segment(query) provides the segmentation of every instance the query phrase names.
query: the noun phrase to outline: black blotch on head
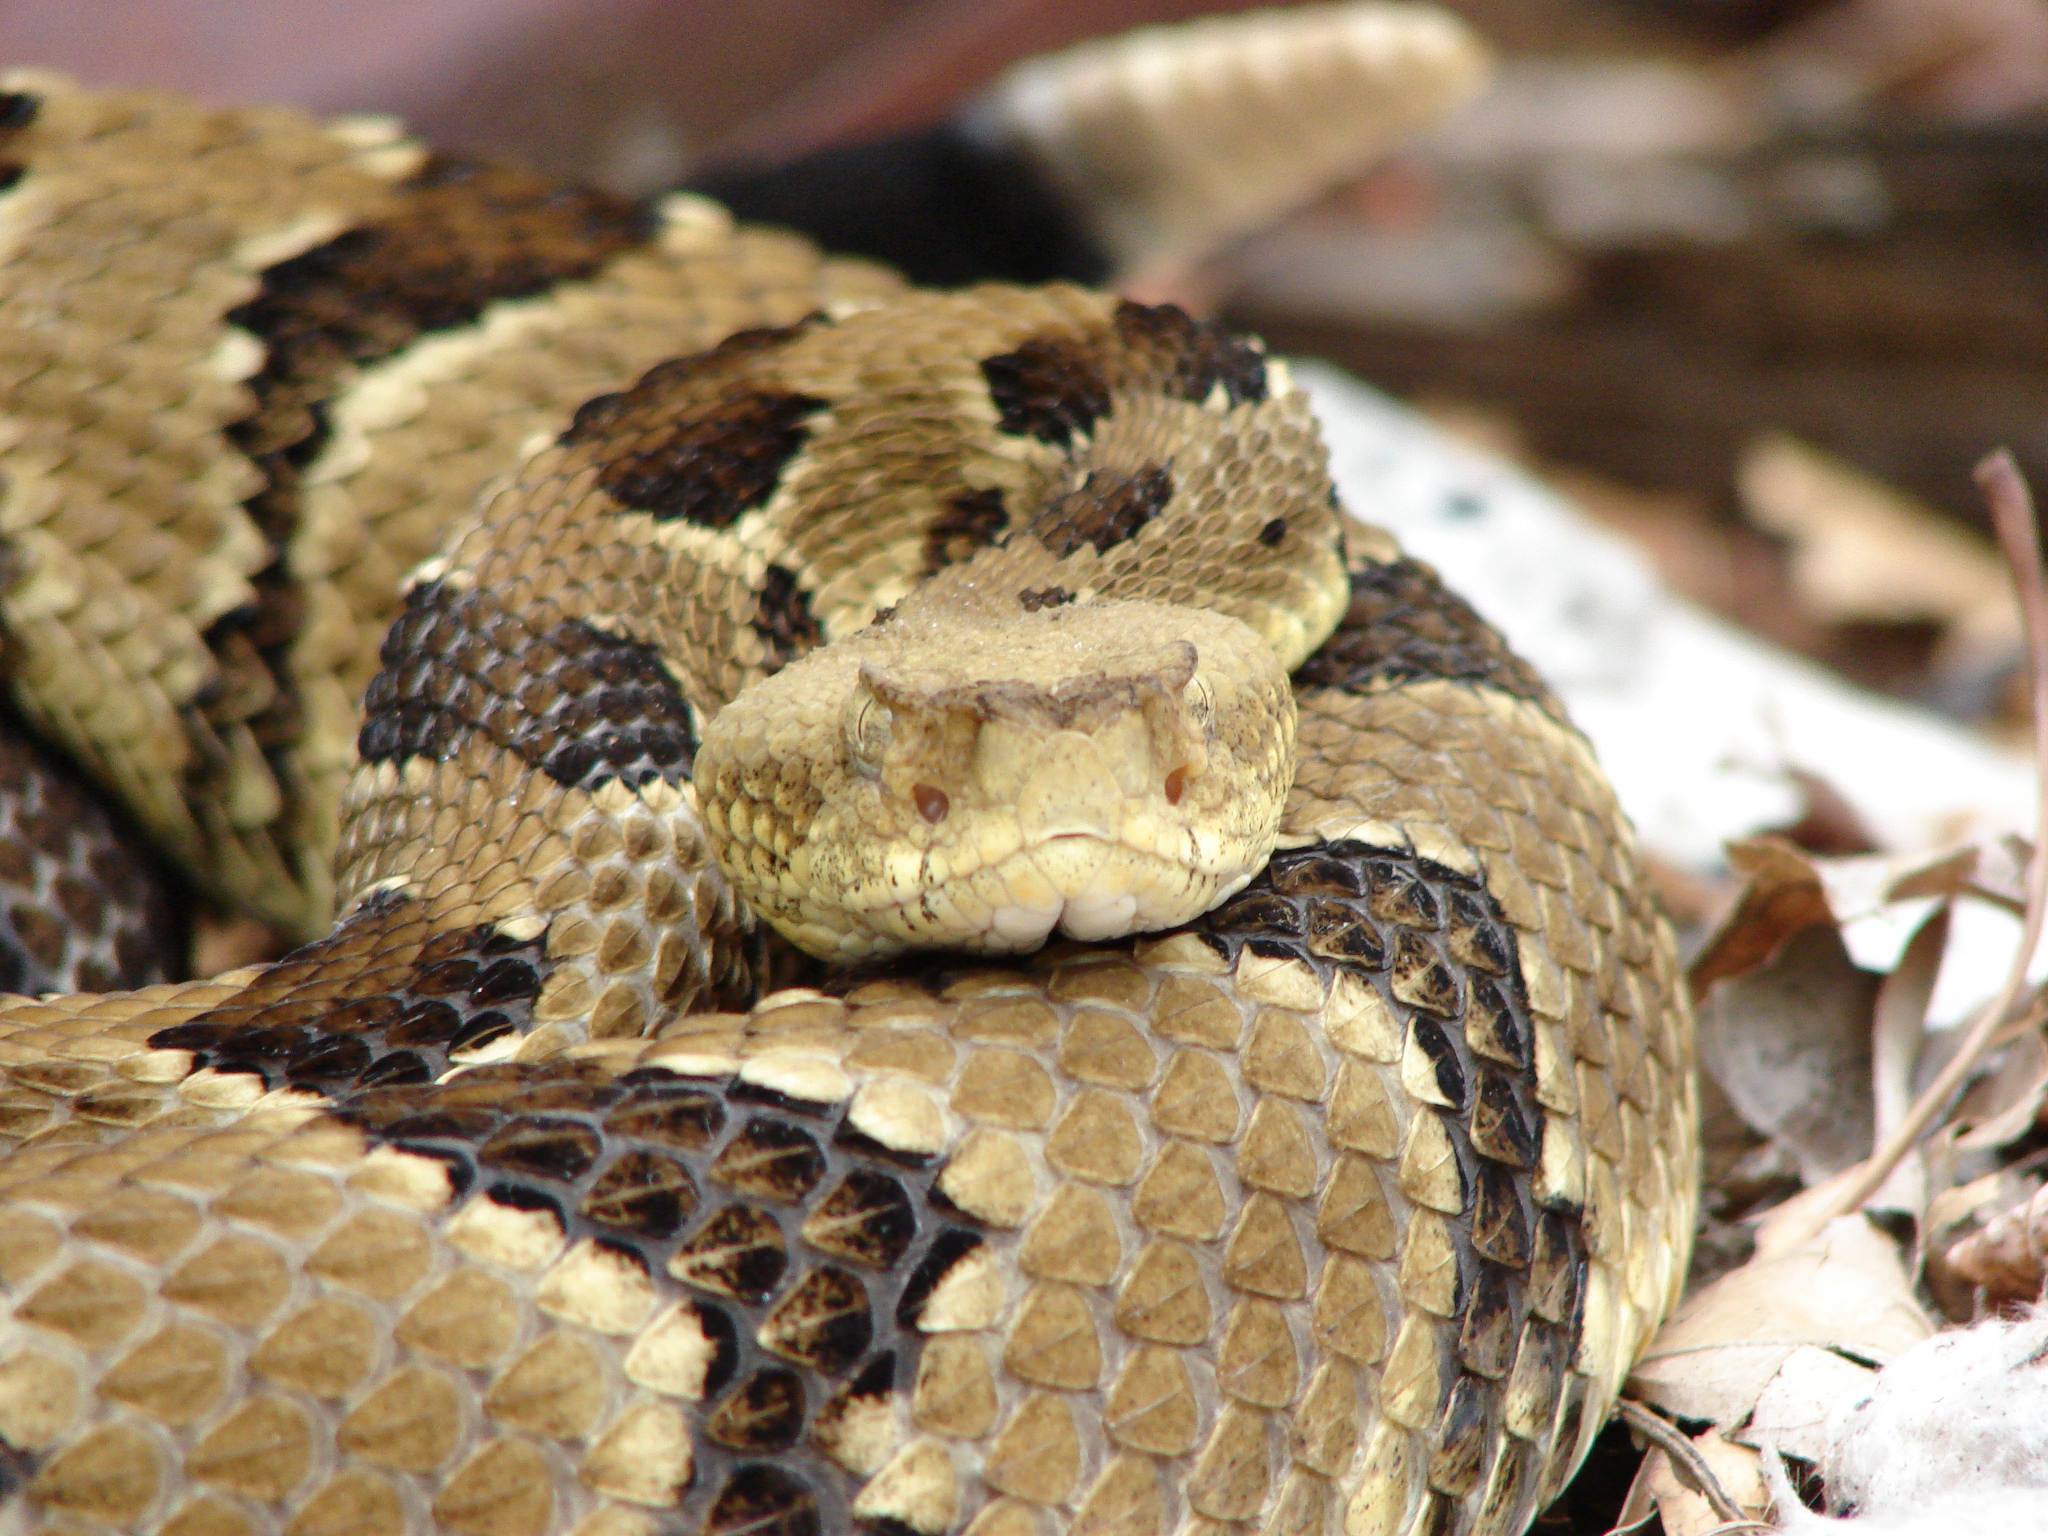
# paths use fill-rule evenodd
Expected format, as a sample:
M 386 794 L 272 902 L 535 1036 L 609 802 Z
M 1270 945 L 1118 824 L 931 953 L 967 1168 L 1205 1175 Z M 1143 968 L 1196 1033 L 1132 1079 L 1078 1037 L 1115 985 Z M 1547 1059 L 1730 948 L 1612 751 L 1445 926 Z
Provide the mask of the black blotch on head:
M 823 631 L 794 572 L 779 563 L 770 563 L 765 570 L 750 626 L 767 647 L 766 669 L 775 672 L 822 641 Z
M 1001 491 L 993 488 L 966 491 L 953 496 L 926 529 L 923 541 L 923 571 L 928 574 L 965 559 L 995 541 L 1008 525 L 1008 514 Z
M 1086 543 L 1102 554 L 1130 539 L 1164 510 L 1175 490 L 1170 469 L 1157 463 L 1145 465 L 1127 476 L 1100 470 L 1090 473 L 1080 488 L 1056 499 L 1031 523 L 1030 532 L 1058 556 L 1070 555 Z
M 367 690 L 357 749 L 364 762 L 450 761 L 468 736 L 481 736 L 566 787 L 589 789 L 614 778 L 636 787 L 656 778 L 681 783 L 693 767 L 696 743 L 689 705 L 656 649 L 573 618 L 537 634 L 484 593 L 458 591 L 444 582 L 426 582 L 412 589 L 380 652 L 381 668 Z
M 1267 548 L 1277 547 L 1286 537 L 1287 524 L 1284 518 L 1274 517 L 1262 527 L 1258 536 L 1259 542 Z
M 1517 698 L 1548 706 L 1551 696 L 1535 672 L 1509 649 L 1505 641 L 1469 604 L 1445 587 L 1431 566 L 1404 557 L 1395 561 L 1355 563 L 1350 573 L 1351 601 L 1334 635 L 1295 672 L 1297 687 L 1331 687 L 1363 695 L 1389 684 L 1437 679 L 1489 686 Z
M 665 427 L 634 434 L 630 448 L 607 459 L 598 481 L 618 503 L 663 520 L 683 519 L 714 530 L 726 528 L 771 497 L 784 469 L 808 440 L 807 420 L 825 405 L 819 398 L 793 392 L 757 389 L 739 391 L 672 420 Z M 563 441 L 575 442 L 608 425 L 599 413 L 580 411 Z
M 42 98 L 36 94 L 24 91 L 0 92 L 0 131 L 23 128 L 33 123 L 39 114 L 42 104 Z
M 1110 407 L 1110 383 L 1086 341 L 1078 337 L 1049 337 L 1027 341 L 1013 351 L 983 360 L 982 370 L 1003 431 L 1062 447 L 1070 446 L 1077 435 L 1086 435 Z
M 1269 386 L 1264 355 L 1254 343 L 1219 326 L 1195 320 L 1174 304 L 1149 306 L 1126 301 L 1118 305 L 1113 326 L 1119 339 L 1159 373 L 1166 388 L 1181 398 L 1200 404 L 1220 384 L 1232 406 L 1266 400 Z

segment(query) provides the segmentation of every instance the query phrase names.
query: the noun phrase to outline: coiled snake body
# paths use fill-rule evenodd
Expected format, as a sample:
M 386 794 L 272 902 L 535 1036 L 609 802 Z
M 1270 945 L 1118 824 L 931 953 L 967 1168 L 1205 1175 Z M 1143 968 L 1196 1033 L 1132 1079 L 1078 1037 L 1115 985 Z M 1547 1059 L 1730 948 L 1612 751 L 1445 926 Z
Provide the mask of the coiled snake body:
M 1572 1471 L 1683 1271 L 1692 1204 L 1691 1029 L 1672 955 L 1610 791 L 1549 693 L 1471 610 L 1377 532 L 1341 524 L 1303 401 L 1253 347 L 1178 314 L 1064 288 L 926 295 L 685 198 L 650 210 L 429 157 L 389 131 L 19 83 L 0 105 L 0 343 L 4 645 L 15 706 L 214 887 L 311 937 L 288 959 L 209 980 L 0 1006 L 1 1529 L 30 1531 L 606 1533 L 1517 1532 Z M 712 863 L 691 772 L 709 720 L 746 684 L 862 627 L 942 571 L 1038 560 L 1005 603 L 1050 613 L 1118 596 L 1215 607 L 1292 653 L 1300 759 L 1272 861 L 1225 905 L 1166 932 L 997 961 L 897 958 L 762 995 L 785 970 Z M 1144 657 L 1104 666 L 1108 693 L 1161 685 Z M 980 730 L 1000 708 L 949 692 L 949 718 Z M 487 479 L 518 465 L 407 585 Z

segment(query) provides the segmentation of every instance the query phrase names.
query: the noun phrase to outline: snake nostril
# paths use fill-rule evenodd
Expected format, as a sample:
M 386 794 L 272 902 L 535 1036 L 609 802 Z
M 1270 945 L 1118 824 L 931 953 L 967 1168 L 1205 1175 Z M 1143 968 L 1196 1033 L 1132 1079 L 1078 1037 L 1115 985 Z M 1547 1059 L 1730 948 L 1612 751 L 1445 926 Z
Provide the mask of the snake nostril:
M 1165 778 L 1163 788 L 1165 797 L 1169 805 L 1178 805 L 1183 797 L 1189 770 L 1186 765 L 1181 765 L 1169 772 Z
M 912 786 L 912 796 L 920 815 L 929 823 L 935 825 L 944 820 L 950 809 L 949 797 L 941 790 L 928 784 L 919 783 Z

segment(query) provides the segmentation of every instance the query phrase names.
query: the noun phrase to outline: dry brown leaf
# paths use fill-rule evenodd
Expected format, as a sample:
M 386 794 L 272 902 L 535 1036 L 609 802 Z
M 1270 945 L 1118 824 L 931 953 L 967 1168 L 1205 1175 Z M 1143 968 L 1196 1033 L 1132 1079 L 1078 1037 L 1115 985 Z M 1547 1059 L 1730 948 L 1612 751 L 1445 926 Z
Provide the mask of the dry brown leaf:
M 1906 1114 L 1924 1048 L 1927 1007 L 1948 950 L 1949 908 L 1985 867 L 1988 850 L 1975 844 L 1929 853 L 1823 857 L 1774 837 L 1732 845 L 1729 859 L 1746 878 L 1733 910 L 1705 944 L 1691 971 L 1700 1011 L 1701 1064 L 1744 1120 L 1794 1162 L 1804 1183 L 1818 1183 L 1870 1155 L 1881 1118 L 1888 1129 Z M 1925 1162 L 1915 1162 L 1887 1192 L 1887 1203 L 1917 1212 L 1931 1192 Z M 1748 1150 L 1731 1141 L 1732 1154 L 1712 1163 L 1719 1177 L 1731 1177 L 1751 1161 Z M 1742 1209 L 1742 1203 L 1723 1199 L 1720 1210 Z
M 2048 1098 L 2048 1045 L 2036 1029 L 2013 1040 L 1992 1070 L 1972 1085 L 1950 1118 L 1951 1125 L 1962 1129 L 1956 1144 L 1962 1152 L 1979 1151 L 2006 1146 L 2030 1134 L 2041 1121 Z
M 1804 1347 L 1831 1351 L 1850 1363 L 1883 1362 L 1930 1334 L 1932 1326 L 1914 1298 L 1907 1267 L 1894 1241 L 1860 1215 L 1836 1219 L 1810 1240 L 1784 1249 L 1767 1245 L 1772 1223 L 1760 1230 L 1757 1256 L 1689 1296 L 1652 1342 L 1631 1378 L 1631 1390 L 1644 1400 L 1681 1417 L 1709 1422 L 1732 1434 L 1745 1428 L 1768 1389 Z M 1792 1369 L 1809 1382 L 1814 1375 L 1803 1362 Z
M 1821 880 L 1813 858 L 1784 839 L 1765 836 L 1728 845 L 1728 862 L 1746 881 L 1733 909 L 1703 944 L 1688 970 L 1694 996 L 1703 1000 L 1718 983 L 1763 967 L 1794 933 L 1832 919 Z
M 1695 997 L 1705 997 L 1717 983 L 1763 966 L 1792 935 L 1811 924 L 1828 923 L 1839 926 L 1871 917 L 1901 902 L 1959 896 L 1968 890 L 1987 853 L 1972 843 L 1938 850 L 1829 857 L 1818 856 L 1779 837 L 1765 836 L 1729 844 L 1728 863 L 1746 881 L 1734 907 L 1701 947 L 1688 972 Z
M 1752 522 L 1792 543 L 1791 579 L 1805 601 L 1819 617 L 1834 623 L 1931 621 L 1951 630 L 1974 650 L 2016 651 L 2020 620 L 2003 563 L 1990 540 L 1833 456 L 1787 436 L 1774 434 L 1749 445 L 1737 469 L 1737 489 Z
M 1854 966 L 1835 926 L 1822 922 L 1799 929 L 1761 968 L 1723 981 L 1699 1005 L 1700 1062 L 1751 1126 L 1790 1149 L 1805 1183 L 1817 1182 L 1865 1157 L 1873 1144 L 1871 1015 L 1879 994 L 1879 978 Z
M 1982 1289 L 1986 1307 L 2038 1300 L 2048 1279 L 2048 1185 L 1994 1217 L 1984 1227 L 1953 1245 L 1946 1253 L 1947 1265 L 1957 1276 Z

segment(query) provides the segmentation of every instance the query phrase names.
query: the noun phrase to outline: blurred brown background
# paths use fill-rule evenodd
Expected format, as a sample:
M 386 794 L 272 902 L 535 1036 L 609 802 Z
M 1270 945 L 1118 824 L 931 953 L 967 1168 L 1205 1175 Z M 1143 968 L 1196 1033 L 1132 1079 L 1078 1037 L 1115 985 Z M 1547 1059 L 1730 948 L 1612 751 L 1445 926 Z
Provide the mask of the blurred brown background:
M 1786 433 L 1963 523 L 1982 523 L 1968 468 L 1992 445 L 2010 444 L 2039 481 L 2048 466 L 2048 13 L 2041 0 L 1448 0 L 1501 48 L 1505 62 L 1493 94 L 1435 141 L 1170 284 L 1291 349 L 1329 357 L 1538 463 L 1645 542 L 1684 591 L 1865 678 L 1973 711 L 1981 686 L 1914 673 L 1953 616 L 1827 629 L 1788 596 L 1788 534 L 1753 498 L 1758 447 Z M 1245 7 L 1214 0 L 359 0 L 343 6 L 296 0 L 0 0 L 0 58 L 55 67 L 97 83 L 161 83 L 216 98 L 398 113 L 432 141 L 640 190 L 673 184 L 698 166 L 767 160 L 935 120 L 1016 58 L 1135 25 Z

